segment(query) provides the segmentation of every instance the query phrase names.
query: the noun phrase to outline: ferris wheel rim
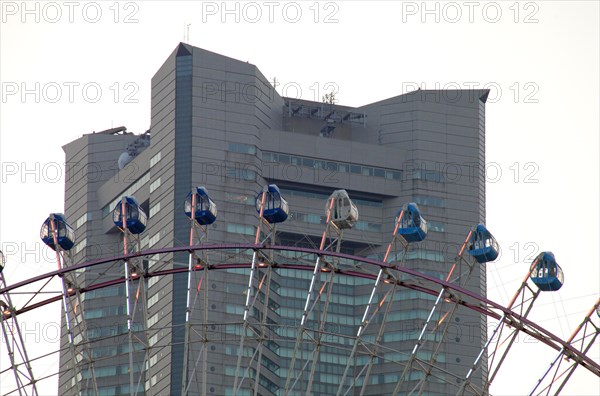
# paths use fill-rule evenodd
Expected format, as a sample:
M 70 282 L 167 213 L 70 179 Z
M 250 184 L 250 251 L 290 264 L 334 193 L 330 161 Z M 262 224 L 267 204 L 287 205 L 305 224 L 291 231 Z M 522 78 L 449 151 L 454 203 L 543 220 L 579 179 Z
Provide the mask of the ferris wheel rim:
M 483 307 L 479 304 L 470 304 L 462 300 L 453 302 L 497 320 L 503 317 L 506 324 L 515 329 L 531 336 L 557 351 L 564 350 L 582 366 L 600 378 L 600 365 L 579 351 L 566 341 L 555 335 L 538 324 L 487 298 L 448 282 L 420 272 L 403 267 L 397 267 L 389 263 L 364 257 L 310 248 L 282 245 L 255 244 L 247 243 L 244 244 L 205 244 L 189 246 L 180 246 L 146 250 L 128 254 L 93 260 L 80 264 L 56 270 L 15 283 L 0 290 L 0 295 L 42 280 L 48 280 L 55 276 L 61 277 L 68 273 L 108 263 L 121 261 L 158 254 L 162 254 L 211 250 L 226 250 L 233 249 L 290 251 L 316 255 L 348 259 L 380 268 L 391 269 L 404 274 L 425 280 L 445 289 L 470 297 L 486 305 Z M 63 296 L 59 295 L 39 302 L 18 310 L 14 310 L 8 315 L 2 314 L 5 319 L 22 314 L 60 300 Z M 432 289 L 405 281 L 399 281 L 397 285 L 432 295 L 439 294 L 439 289 Z M 118 278 L 109 281 L 93 285 L 88 288 L 81 288 L 78 292 L 83 293 L 119 284 L 125 282 L 126 278 Z M 238 263 L 210 264 L 208 270 L 218 270 L 240 268 L 250 268 L 250 263 Z M 169 269 L 146 273 L 145 277 L 164 276 L 188 272 L 188 267 Z M 375 279 L 377 275 L 364 273 L 358 271 L 338 270 L 339 274 L 368 279 Z M 312 265 L 292 264 L 277 264 L 275 268 L 313 271 Z M 500 311 L 498 314 L 493 309 Z

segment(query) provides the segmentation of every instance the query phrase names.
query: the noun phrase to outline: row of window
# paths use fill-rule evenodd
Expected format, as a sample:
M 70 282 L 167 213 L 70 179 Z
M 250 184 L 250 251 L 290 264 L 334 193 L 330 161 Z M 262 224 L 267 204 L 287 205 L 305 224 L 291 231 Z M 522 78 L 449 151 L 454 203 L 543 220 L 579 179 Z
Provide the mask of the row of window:
M 110 326 L 94 328 L 88 328 L 87 335 L 89 340 L 100 338 L 115 336 L 127 333 L 127 324 L 123 324 L 117 325 L 110 325 Z M 144 331 L 144 325 L 141 323 L 132 323 L 132 331 L 137 332 Z
M 260 373 L 259 380 L 259 384 L 273 393 L 276 393 L 280 388 L 279 386 L 261 374 Z M 242 367 L 242 372 L 243 370 L 242 377 L 247 370 L 248 373 L 247 378 L 253 379 L 256 377 L 256 373 L 255 369 L 251 368 L 246 368 Z M 235 366 L 225 366 L 225 376 L 235 376 L 237 367 Z M 239 396 L 244 394 L 246 394 L 242 392 L 238 392 L 235 394 Z M 231 393 L 226 390 L 226 395 Z M 250 395 L 250 393 L 247 394 Z
M 291 211 L 290 214 L 293 219 L 303 222 L 311 224 L 326 224 L 327 216 L 309 213 L 304 213 L 295 211 Z M 360 220 L 356 222 L 355 228 L 362 231 L 377 232 L 381 232 L 381 224 L 377 223 L 373 223 Z
M 263 162 L 273 162 L 320 169 L 344 173 L 350 173 L 367 176 L 379 177 L 392 180 L 402 180 L 403 172 L 401 171 L 383 168 L 373 167 L 335 161 L 328 161 L 302 156 L 296 156 L 285 154 L 265 151 L 262 155 Z M 414 180 L 426 180 L 440 183 L 445 181 L 444 174 L 440 171 L 420 169 L 411 172 L 410 178 Z M 254 154 L 256 150 L 254 146 L 250 146 L 255 150 L 250 154 Z
M 120 315 L 126 313 L 126 306 L 109 306 L 104 308 L 85 310 L 84 317 L 86 320 L 91 319 L 103 318 L 109 316 L 115 316 Z
M 121 385 L 119 386 L 98 387 L 98 393 L 94 389 L 86 390 L 82 390 L 82 395 L 87 396 L 103 396 L 126 395 L 130 394 L 130 385 Z M 144 390 L 141 384 L 136 387 L 137 389 L 136 394 L 142 394 Z M 75 386 L 74 382 L 72 386 Z
M 96 377 L 104 377 L 117 375 L 122 374 L 129 374 L 130 370 L 129 365 L 118 365 L 120 366 L 94 367 L 94 373 Z M 82 377 L 85 379 L 91 378 L 91 372 L 86 368 L 84 368 L 81 373 Z M 141 365 L 134 365 L 133 370 L 135 372 L 141 372 Z
M 413 250 L 406 253 L 405 260 L 424 260 L 438 262 L 445 262 L 445 258 L 442 252 L 424 249 L 417 250 Z M 403 256 L 403 252 L 394 252 L 389 254 L 387 262 L 389 263 L 398 262 L 402 260 Z M 366 256 L 368 258 L 378 260 L 383 260 L 383 253 L 377 253 Z
M 314 158 L 277 153 L 264 151 L 262 155 L 263 162 L 271 162 L 294 165 L 343 173 L 348 173 L 372 177 L 379 177 L 391 180 L 402 180 L 402 171 L 374 167 L 357 165 L 345 162 L 329 161 Z
M 418 196 L 413 196 L 414 202 L 418 204 L 419 205 L 432 206 L 436 207 L 443 208 L 445 207 L 445 203 L 444 199 L 436 197 L 417 195 Z
M 428 231 L 444 232 L 445 230 L 445 224 L 440 222 L 427 220 Z
M 342 276 L 334 278 L 334 284 L 342 285 L 355 286 L 359 286 L 373 284 L 373 280 L 363 278 L 346 276 Z M 312 278 L 312 272 L 308 271 L 300 271 L 292 269 L 276 269 L 276 272 L 280 274 L 284 279 L 294 279 L 294 283 L 298 279 L 304 279 L 308 280 Z M 341 257 L 339 263 L 351 265 L 350 260 Z M 310 255 L 313 257 L 306 257 L 313 262 L 317 259 L 314 255 Z M 280 252 L 284 254 L 282 255 L 288 256 L 284 253 L 290 253 L 290 255 L 294 253 L 302 253 L 300 252 Z
M 93 357 L 96 358 L 111 356 L 115 356 L 128 353 L 129 351 L 129 344 L 120 344 L 119 346 L 115 345 L 100 347 L 92 347 L 91 352 Z M 132 348 L 136 351 L 144 350 L 144 345 L 139 343 L 134 343 Z
M 254 235 L 256 230 L 255 226 L 241 224 L 233 223 L 227 223 L 226 230 L 226 232 L 239 234 L 246 235 Z
M 357 295 L 347 295 L 332 293 L 330 300 L 332 304 L 340 305 L 344 305 L 352 307 L 361 306 L 367 306 L 371 296 L 369 291 L 369 294 L 355 296 Z M 435 300 L 435 296 L 430 295 L 413 290 L 402 290 L 396 292 L 394 296 L 394 301 L 403 301 L 419 299 Z M 284 297 L 289 297 L 303 301 L 306 297 L 309 289 L 300 289 L 284 287 L 278 291 L 279 296 Z M 384 297 L 379 293 L 375 295 L 373 303 L 378 303 Z M 338 281 L 342 277 L 337 277 L 334 281 Z M 369 281 L 372 285 L 375 282 L 369 279 Z
M 80 295 L 83 301 L 98 298 L 102 298 L 120 296 L 125 296 L 124 290 L 124 286 L 120 285 L 122 286 L 110 287 L 89 291 Z
M 330 194 L 331 193 L 314 192 L 296 189 L 291 188 L 287 187 L 281 187 L 280 191 L 284 197 L 291 196 L 297 196 L 307 198 L 317 199 L 325 201 L 329 198 Z M 371 199 L 351 198 L 354 203 L 359 206 L 383 207 L 383 201 L 378 199 Z
M 255 155 L 257 151 L 256 150 L 256 146 L 242 143 L 229 142 L 231 143 L 228 143 L 228 150 L 231 152 L 243 153 L 246 154 Z

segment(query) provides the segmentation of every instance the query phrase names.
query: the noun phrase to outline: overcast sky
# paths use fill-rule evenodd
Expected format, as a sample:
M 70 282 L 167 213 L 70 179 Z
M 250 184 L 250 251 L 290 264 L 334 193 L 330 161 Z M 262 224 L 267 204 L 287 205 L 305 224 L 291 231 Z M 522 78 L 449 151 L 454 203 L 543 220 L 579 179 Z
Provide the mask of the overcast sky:
M 56 265 L 39 240 L 39 226 L 49 213 L 63 211 L 64 155 L 61 146 L 86 133 L 124 125 L 132 132 L 141 133 L 150 127 L 150 79 L 180 41 L 256 65 L 268 79 L 278 79 L 278 93 L 317 101 L 333 87 L 340 104 L 358 106 L 421 88 L 426 89 L 491 88 L 486 110 L 487 224 L 503 248 L 502 259 L 488 266 L 488 297 L 505 305 L 511 299 L 528 267 L 527 259 L 544 249 L 554 252 L 565 273 L 565 285 L 558 293 L 543 293 L 529 317 L 566 340 L 600 295 L 599 244 L 599 7 L 597 1 L 473 2 L 266 2 L 168 2 L 156 1 L 118 2 L 1 2 L 0 34 L 0 162 L 2 166 L 0 198 L 0 243 L 7 256 L 6 278 L 11 283 L 56 269 Z M 495 394 L 526 394 L 556 354 L 549 348 L 520 338 L 492 389 Z M 34 356 L 57 347 L 55 332 L 61 306 L 55 305 L 23 320 L 32 332 L 26 346 Z M 579 368 L 564 394 L 600 394 L 600 380 Z M 596 345 L 588 355 L 596 361 L 600 359 L 600 348 Z M 53 380 L 45 382 L 45 394 L 56 392 Z M 51 362 L 39 369 L 49 374 L 57 368 Z M 6 351 L 2 343 L 0 359 L 6 369 Z M 2 376 L 2 384 L 9 383 L 10 371 Z

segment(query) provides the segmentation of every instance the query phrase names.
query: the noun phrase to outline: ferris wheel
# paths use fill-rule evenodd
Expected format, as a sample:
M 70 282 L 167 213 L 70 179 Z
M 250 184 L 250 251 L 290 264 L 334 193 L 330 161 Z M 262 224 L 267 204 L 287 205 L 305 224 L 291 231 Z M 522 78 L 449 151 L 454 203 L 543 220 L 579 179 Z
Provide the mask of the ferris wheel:
M 344 232 L 356 226 L 359 210 L 345 190 L 334 191 L 325 203 L 324 229 L 316 247 L 277 245 L 277 227 L 290 217 L 290 208 L 277 185 L 265 185 L 254 201 L 259 220 L 251 243 L 210 244 L 209 226 L 218 220 L 217 205 L 203 186 L 192 189 L 184 203 L 184 211 L 189 220 L 189 243 L 167 248 L 143 250 L 140 236 L 146 228 L 147 216 L 134 197 L 124 196 L 115 206 L 112 219 L 122 235 L 122 254 L 76 264 L 70 252 L 75 245 L 75 233 L 63 214 L 49 214 L 40 231 L 41 240 L 56 253 L 57 270 L 10 285 L 4 277 L 5 258 L 0 253 L 0 305 L 4 355 L 0 362 L 3 395 L 39 395 L 57 391 L 43 387 L 61 377 L 60 392 L 79 395 L 116 393 L 133 395 L 156 394 L 161 359 L 177 357 L 178 364 L 171 363 L 171 375 L 180 378 L 179 394 L 286 395 L 333 394 L 337 395 L 402 394 L 427 394 L 486 395 L 520 334 L 525 334 L 557 352 L 555 357 L 531 384 L 531 389 L 516 390 L 518 394 L 559 394 L 578 366 L 600 378 L 600 364 L 588 356 L 600 333 L 600 298 L 568 339 L 564 340 L 527 318 L 540 294 L 558 291 L 564 282 L 563 272 L 552 252 L 541 252 L 529 266 L 518 289 L 506 307 L 465 288 L 475 268 L 497 259 L 501 248 L 486 225 L 476 224 L 469 230 L 447 274 L 440 278 L 408 268 L 407 253 L 428 237 L 428 223 L 415 203 L 404 204 L 395 216 L 393 231 L 380 258 L 369 258 L 343 253 Z M 493 329 L 465 373 L 450 370 L 443 357 L 452 320 L 460 308 L 486 316 Z M 38 314 L 52 304 L 61 304 L 60 347 L 42 355 L 28 342 L 19 319 Z M 185 305 L 173 306 L 172 317 L 182 318 L 179 323 L 161 321 L 154 308 L 163 296 L 152 291 L 163 281 L 168 282 L 176 278 L 184 285 Z M 123 322 L 108 334 L 91 327 L 89 319 L 109 313 L 110 307 L 88 309 L 89 296 L 110 296 L 121 301 Z M 413 336 L 399 340 L 387 335 L 402 333 L 393 328 L 398 321 L 412 318 L 400 308 L 407 296 L 429 303 L 428 313 Z M 106 378 L 121 375 L 128 380 L 107 391 Z M 352 300 L 347 291 L 360 288 L 362 297 Z M 182 256 L 188 257 L 186 265 L 173 265 Z M 57 363 L 40 369 L 40 362 L 49 360 Z M 225 302 L 222 312 L 214 307 Z

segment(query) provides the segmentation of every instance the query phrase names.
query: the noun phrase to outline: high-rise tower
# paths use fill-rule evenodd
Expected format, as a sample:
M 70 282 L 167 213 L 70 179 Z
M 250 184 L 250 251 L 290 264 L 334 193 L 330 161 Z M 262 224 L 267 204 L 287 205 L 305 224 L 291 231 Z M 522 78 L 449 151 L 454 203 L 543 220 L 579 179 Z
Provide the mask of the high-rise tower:
M 257 223 L 254 198 L 265 184 L 276 183 L 290 204 L 291 218 L 278 227 L 278 245 L 315 246 L 323 231 L 323 207 L 332 190 L 345 189 L 360 210 L 359 223 L 345 234 L 341 249 L 348 254 L 381 258 L 392 233 L 395 217 L 404 203 L 416 202 L 429 223 L 429 237 L 408 253 L 406 265 L 430 275 L 444 277 L 472 225 L 485 222 L 485 106 L 488 90 L 417 91 L 358 107 L 352 107 L 281 97 L 254 65 L 181 43 L 152 78 L 151 129 L 144 135 L 132 135 L 121 129 L 86 135 L 64 146 L 67 161 L 78 176 L 66 179 L 65 214 L 77 231 L 78 243 L 73 250 L 75 263 L 121 253 L 120 235 L 110 214 L 122 195 L 134 195 L 149 215 L 148 226 L 140 240 L 142 250 L 185 245 L 189 242 L 189 219 L 183 214 L 183 202 L 193 186 L 205 186 L 220 209 L 217 222 L 210 226 L 210 242 L 219 243 L 252 242 Z M 143 364 L 144 350 L 135 352 L 134 372 L 143 374 L 143 387 L 148 395 L 182 394 L 186 277 L 182 274 L 148 280 L 147 310 L 149 329 L 144 333 L 143 322 L 134 324 L 149 346 L 147 366 Z M 123 285 L 85 293 L 84 306 L 100 394 L 130 394 Z M 213 395 L 232 394 L 238 352 L 234 335 L 239 335 L 248 274 L 246 270 L 212 271 L 207 285 L 211 298 L 209 319 L 214 334 L 231 334 L 208 342 L 207 392 Z M 282 394 L 295 341 L 294 327 L 302 312 L 309 274 L 275 270 L 271 312 L 273 323 L 282 325 L 263 357 L 259 385 L 259 394 Z M 429 297 L 404 289 L 388 321 L 384 341 L 391 351 L 374 365 L 368 395 L 389 394 L 394 388 L 405 353 L 409 353 L 433 303 Z M 450 373 L 464 374 L 486 340 L 486 320 L 472 311 L 459 309 L 437 363 Z M 337 280 L 330 314 L 337 327 L 332 332 L 353 337 L 372 288 L 372 281 L 341 278 Z M 335 394 L 347 361 L 348 347 L 341 337 L 322 350 L 312 389 L 313 394 Z M 187 267 L 188 253 L 160 257 L 160 263 L 148 259 L 143 265 L 165 268 Z M 74 381 L 66 354 L 61 355 L 60 394 L 73 393 Z M 486 294 L 485 267 L 476 267 L 467 287 L 480 294 Z M 438 378 L 429 382 L 425 392 L 444 395 L 450 388 Z M 118 271 L 108 265 L 78 276 L 102 276 L 102 271 Z M 479 371 L 474 383 L 480 383 L 487 373 Z M 307 382 L 304 377 L 296 387 L 303 392 Z M 196 381 L 189 394 L 199 394 Z M 240 394 L 251 394 L 244 385 Z

